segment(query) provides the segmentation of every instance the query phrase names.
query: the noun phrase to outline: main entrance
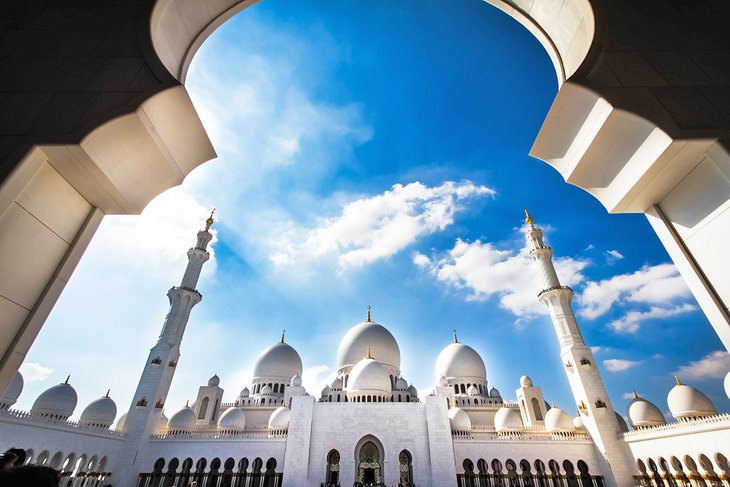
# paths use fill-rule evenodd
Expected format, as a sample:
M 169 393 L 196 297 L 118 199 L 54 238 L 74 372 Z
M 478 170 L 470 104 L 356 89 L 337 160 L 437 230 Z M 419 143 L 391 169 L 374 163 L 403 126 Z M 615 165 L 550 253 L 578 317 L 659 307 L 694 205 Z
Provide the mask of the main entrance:
M 357 477 L 357 482 L 366 485 L 380 483 L 382 482 L 382 467 L 380 463 L 381 454 L 378 448 L 372 441 L 368 441 L 361 446 L 358 456 Z

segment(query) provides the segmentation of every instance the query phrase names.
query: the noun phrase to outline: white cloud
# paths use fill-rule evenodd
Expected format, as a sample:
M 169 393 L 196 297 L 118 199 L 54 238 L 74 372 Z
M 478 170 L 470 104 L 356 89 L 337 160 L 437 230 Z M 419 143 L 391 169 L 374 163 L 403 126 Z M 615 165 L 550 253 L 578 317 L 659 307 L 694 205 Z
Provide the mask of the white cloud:
M 675 265 L 666 263 L 654 266 L 644 266 L 640 269 L 632 273 L 618 275 L 597 282 L 591 281 L 586 284 L 581 294 L 580 301 L 581 305 L 580 314 L 591 319 L 596 318 L 606 313 L 620 298 L 635 303 L 661 304 L 676 298 L 689 296 L 690 292 L 686 285 L 679 275 Z
M 606 263 L 609 265 L 613 265 L 616 261 L 624 259 L 624 257 L 619 251 L 615 250 L 609 250 L 603 253 L 606 259 Z
M 425 267 L 429 265 L 430 263 L 430 259 L 422 253 L 416 252 L 412 255 L 412 259 L 413 263 L 419 267 Z
M 530 259 L 526 248 L 519 250 L 499 250 L 491 243 L 483 243 L 479 240 L 470 243 L 459 239 L 455 243 L 454 247 L 443 256 L 436 257 L 431 261 L 430 270 L 439 280 L 456 288 L 465 289 L 469 292 L 468 299 L 477 300 L 486 300 L 494 296 L 498 296 L 500 306 L 519 316 L 539 314 L 545 312 L 543 305 L 538 302 L 537 295 L 540 290 L 540 277 L 537 267 Z M 585 279 L 581 271 L 588 265 L 588 261 L 569 258 L 558 258 L 554 263 L 562 283 L 566 285 L 574 285 Z
M 730 370 L 730 354 L 725 351 L 716 351 L 707 355 L 696 361 L 692 361 L 688 364 L 680 366 L 674 374 L 683 379 L 695 380 L 708 379 L 722 379 Z
M 390 257 L 412 244 L 420 237 L 442 230 L 453 223 L 455 215 L 464 209 L 464 203 L 471 198 L 495 194 L 492 189 L 466 181 L 457 183 L 448 181 L 438 186 L 429 187 L 419 182 L 410 183 L 406 185 L 396 184 L 389 190 L 379 195 L 357 199 L 344 205 L 338 217 L 324 218 L 316 228 L 304 229 L 292 226 L 277 239 L 277 250 L 271 254 L 271 260 L 278 265 L 292 264 L 300 260 L 329 256 L 335 256 L 340 268 L 357 267 Z
M 641 322 L 649 319 L 664 318 L 694 311 L 698 308 L 691 304 L 686 303 L 678 306 L 666 307 L 653 306 L 647 311 L 643 311 L 633 310 L 626 313 L 621 318 L 609 322 L 608 326 L 618 333 L 633 333 L 639 330 Z
M 626 392 L 622 394 L 622 398 L 625 399 L 633 399 L 634 397 L 634 391 L 630 392 Z
M 640 364 L 640 361 L 636 361 L 620 359 L 607 359 L 603 361 L 603 363 L 607 370 L 611 372 L 619 372 L 627 370 Z
M 609 347 L 601 346 L 591 346 L 590 348 L 593 353 L 595 354 L 609 351 L 610 349 Z
M 331 372 L 330 366 L 325 365 L 316 365 L 304 368 L 303 370 L 302 375 L 302 384 L 310 395 L 318 398 L 321 391 L 324 387 Z
M 41 382 L 47 379 L 54 370 L 50 367 L 46 367 L 38 363 L 26 362 L 20 366 L 19 370 L 23 377 L 25 383 Z

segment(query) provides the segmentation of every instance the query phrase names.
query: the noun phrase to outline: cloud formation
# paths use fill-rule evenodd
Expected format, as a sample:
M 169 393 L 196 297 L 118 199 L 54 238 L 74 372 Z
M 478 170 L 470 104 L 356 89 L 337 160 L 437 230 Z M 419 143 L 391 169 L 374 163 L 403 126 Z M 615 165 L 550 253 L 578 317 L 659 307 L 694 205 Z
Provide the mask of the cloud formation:
M 271 255 L 271 261 L 278 265 L 291 265 L 302 259 L 318 258 L 325 256 L 334 256 L 340 268 L 357 267 L 390 257 L 411 245 L 420 237 L 432 234 L 452 224 L 457 213 L 465 209 L 465 203 L 472 198 L 495 194 L 492 189 L 468 181 L 458 182 L 447 181 L 438 186 L 430 187 L 417 181 L 405 185 L 397 184 L 387 191 L 375 196 L 360 198 L 345 204 L 337 217 L 323 218 L 315 228 L 291 228 L 277 239 L 278 250 Z
M 455 288 L 467 290 L 468 294 L 467 299 L 483 301 L 495 296 L 499 299 L 500 306 L 519 316 L 527 316 L 544 313 L 544 308 L 537 300 L 540 278 L 537 267 L 530 259 L 526 248 L 519 250 L 499 250 L 492 243 L 479 241 L 469 242 L 458 239 L 453 248 L 444 254 L 431 259 L 421 254 L 415 254 L 412 261 L 421 267 L 428 267 L 437 279 Z M 557 258 L 554 263 L 562 283 L 568 285 L 575 285 L 584 280 L 583 269 L 588 265 L 588 261 L 570 258 Z
M 620 359 L 607 359 L 603 361 L 603 363 L 607 370 L 611 372 L 619 372 L 627 370 L 640 364 L 640 361 L 636 361 Z
M 25 383 L 41 382 L 47 379 L 54 370 L 50 367 L 46 367 L 38 363 L 30 362 L 25 362 L 20 366 L 19 370 L 23 377 Z
M 678 370 L 673 373 L 682 379 L 694 380 L 711 379 L 722 379 L 730 370 L 730 354 L 725 351 L 715 351 L 707 355 L 696 361 L 692 361 L 688 364 L 680 366 Z

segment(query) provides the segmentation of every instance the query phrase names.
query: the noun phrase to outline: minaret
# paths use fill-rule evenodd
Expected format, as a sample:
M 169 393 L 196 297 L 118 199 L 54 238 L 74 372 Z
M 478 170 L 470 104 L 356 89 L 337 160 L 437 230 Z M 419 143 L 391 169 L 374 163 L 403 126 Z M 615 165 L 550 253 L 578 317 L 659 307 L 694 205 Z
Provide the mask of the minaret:
M 609 398 L 591 351 L 584 341 L 572 309 L 572 299 L 574 294 L 571 288 L 560 283 L 552 261 L 553 250 L 544 244 L 542 230 L 534 226 L 534 220 L 525 209 L 527 227 L 525 232 L 530 251 L 530 256 L 539 268 L 543 289 L 538 295 L 539 300 L 547 306 L 556 332 L 560 348 L 560 354 L 579 413 L 598 450 L 606 461 L 606 477 L 607 485 L 617 486 L 632 485 L 634 466 L 630 453 L 623 440 L 616 439 L 620 428 Z
M 170 304 L 169 311 L 165 319 L 159 339 L 150 352 L 124 423 L 126 442 L 117 459 L 117 467 L 114 471 L 119 473 L 126 472 L 130 474 L 130 482 L 136 481 L 136 472 L 151 468 L 151 465 L 139 465 L 135 463 L 139 449 L 150 436 L 155 433 L 163 418 L 162 413 L 180 355 L 180 346 L 192 308 L 202 300 L 202 296 L 196 289 L 202 266 L 210 257 L 207 247 L 213 237 L 209 230 L 214 222 L 213 211 L 205 223 L 205 228 L 197 233 L 197 244 L 187 252 L 188 263 L 180 285 L 172 287 L 167 293 Z

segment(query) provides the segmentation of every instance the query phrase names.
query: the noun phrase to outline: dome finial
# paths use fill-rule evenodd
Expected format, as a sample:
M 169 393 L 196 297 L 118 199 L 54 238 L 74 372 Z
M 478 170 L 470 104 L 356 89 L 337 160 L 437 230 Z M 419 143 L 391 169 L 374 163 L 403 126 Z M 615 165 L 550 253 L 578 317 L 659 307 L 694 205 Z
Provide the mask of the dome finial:
M 456 330 L 457 329 L 453 329 L 453 343 L 458 343 L 457 335 Z
M 281 343 L 284 343 L 285 337 L 285 333 L 286 329 L 282 330 L 281 339 Z
M 633 398 L 638 400 L 639 396 L 634 388 L 633 393 Z
M 70 377 L 70 373 L 65 380 L 64 383 L 65 384 L 69 384 Z
M 371 307 L 369 304 L 367 307 L 367 322 L 372 322 L 371 317 Z
M 372 348 L 368 347 L 366 357 L 364 358 L 371 359 L 372 359 L 371 353 L 371 349 Z
M 534 220 L 532 216 L 530 216 L 528 211 L 526 207 L 524 210 L 525 214 L 525 221 L 528 225 L 532 226 L 534 222 Z
M 185 406 L 183 407 L 188 408 L 189 406 L 189 400 L 186 400 Z
M 205 222 L 206 224 L 205 231 L 209 230 L 212 225 L 213 225 L 214 221 L 213 217 L 215 212 L 215 208 L 213 208 L 209 217 Z
M 683 385 L 680 380 L 678 376 L 676 375 L 674 376 L 676 383 L 676 385 Z
M 106 398 L 109 398 L 110 390 L 111 389 L 108 389 L 105 395 Z

